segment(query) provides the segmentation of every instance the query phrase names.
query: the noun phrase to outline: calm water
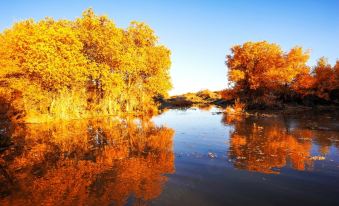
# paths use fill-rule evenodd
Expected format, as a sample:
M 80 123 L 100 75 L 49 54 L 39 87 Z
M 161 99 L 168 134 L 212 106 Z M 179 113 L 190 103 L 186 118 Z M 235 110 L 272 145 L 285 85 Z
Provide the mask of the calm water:
M 311 113 L 295 116 L 289 116 L 245 117 L 224 115 L 217 109 L 213 108 L 209 111 L 196 109 L 182 110 L 170 110 L 152 119 L 136 120 L 121 120 L 113 118 L 65 122 L 49 124 L 7 125 L 3 123 L 0 130 L 0 205 L 249 205 L 339 205 L 339 116 L 335 112 L 318 114 Z

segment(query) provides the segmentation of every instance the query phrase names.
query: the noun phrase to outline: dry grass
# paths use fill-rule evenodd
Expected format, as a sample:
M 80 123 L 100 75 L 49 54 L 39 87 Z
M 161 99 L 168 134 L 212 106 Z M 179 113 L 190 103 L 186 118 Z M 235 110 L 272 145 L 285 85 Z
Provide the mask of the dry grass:
M 234 104 L 233 106 L 227 106 L 225 110 L 226 113 L 229 114 L 243 114 L 245 111 L 245 106 L 247 106 L 243 103 L 241 103 L 239 99 L 237 99 Z

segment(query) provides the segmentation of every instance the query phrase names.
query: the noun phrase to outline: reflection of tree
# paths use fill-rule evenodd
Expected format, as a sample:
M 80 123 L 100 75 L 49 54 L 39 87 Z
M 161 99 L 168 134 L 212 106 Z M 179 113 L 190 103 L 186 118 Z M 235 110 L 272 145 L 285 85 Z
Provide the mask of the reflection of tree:
M 174 157 L 172 149 L 172 137 L 174 133 L 172 129 L 156 126 L 149 122 L 138 123 L 131 121 L 125 121 L 121 122 L 109 120 L 92 120 L 88 121 L 78 121 L 48 125 L 26 125 L 25 128 L 19 126 L 13 133 L 14 146 L 1 154 L 2 166 L 9 176 L 0 175 L 0 183 L 5 190 L 1 188 L 0 205 L 107 205 L 111 203 L 118 205 L 125 205 L 129 197 L 136 204 L 143 204 L 148 200 L 154 199 L 161 193 L 163 184 L 168 180 L 164 174 L 174 172 Z
M 230 147 L 229 156 L 234 162 L 236 168 L 267 173 L 279 174 L 279 169 L 288 165 L 295 169 L 300 170 L 312 169 L 313 163 L 311 159 L 311 151 L 313 142 L 320 146 L 319 149 L 320 154 L 324 155 L 328 153 L 329 146 L 331 145 L 331 141 L 325 137 L 329 134 L 322 132 L 322 133 L 299 127 L 289 128 L 283 120 L 276 118 L 257 118 L 247 117 L 247 118 L 239 116 L 237 118 L 225 115 L 223 119 L 224 123 L 229 124 L 234 124 L 234 129 L 230 135 Z
M 201 104 L 203 105 L 198 105 L 198 108 L 201 110 L 205 111 L 209 111 L 215 106 L 211 104 Z

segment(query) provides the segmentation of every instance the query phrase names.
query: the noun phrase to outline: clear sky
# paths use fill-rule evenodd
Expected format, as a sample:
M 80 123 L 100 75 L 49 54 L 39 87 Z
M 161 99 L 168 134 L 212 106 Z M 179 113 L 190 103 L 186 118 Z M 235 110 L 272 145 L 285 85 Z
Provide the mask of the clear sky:
M 230 47 L 237 44 L 241 44 L 247 41 L 257 41 L 264 40 L 277 43 L 285 50 L 297 45 L 311 50 L 311 58 L 308 65 L 313 65 L 317 59 L 324 55 L 333 64 L 339 56 L 339 0 L 281 0 L 262 1 L 248 0 L 233 1 L 209 0 L 202 1 L 168 0 L 146 0 L 132 1 L 124 0 L 116 1 L 112 0 L 92 1 L 87 0 L 79 1 L 74 0 L 36 1 L 32 0 L 26 1 L 9 0 L 0 2 L 1 11 L 0 16 L 0 30 L 10 27 L 14 22 L 29 18 L 40 19 L 48 16 L 56 18 L 73 19 L 80 16 L 83 10 L 92 7 L 97 14 L 104 14 L 112 18 L 119 27 L 127 27 L 130 21 L 134 20 L 146 22 L 153 28 L 160 39 L 160 43 L 165 45 L 172 50 L 172 61 L 171 74 L 174 87 L 170 94 L 177 94 L 204 89 L 218 90 L 227 87 L 227 69 L 224 63 L 226 54 L 230 53 Z

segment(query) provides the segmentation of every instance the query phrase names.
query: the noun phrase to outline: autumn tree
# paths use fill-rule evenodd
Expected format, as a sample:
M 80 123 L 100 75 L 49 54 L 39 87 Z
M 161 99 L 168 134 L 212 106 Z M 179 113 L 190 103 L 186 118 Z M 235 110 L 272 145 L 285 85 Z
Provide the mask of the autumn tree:
M 36 122 L 47 121 L 55 119 L 68 119 L 108 115 L 115 115 L 121 113 L 135 113 L 152 112 L 155 108 L 154 97 L 161 95 L 166 96 L 171 86 L 169 73 L 170 63 L 170 51 L 164 46 L 158 44 L 158 39 L 151 28 L 144 23 L 132 22 L 127 29 L 118 28 L 107 16 L 96 16 L 91 8 L 83 12 L 83 16 L 73 21 L 65 20 L 55 20 L 47 18 L 38 22 L 28 20 L 17 23 L 11 28 L 4 31 L 0 36 L 0 91 L 5 100 L 3 102 L 10 105 L 11 110 L 7 113 L 14 121 Z
M 314 76 L 316 80 L 315 86 L 316 88 L 316 95 L 321 98 L 328 100 L 330 99 L 330 95 L 331 91 L 335 89 L 337 86 L 335 80 L 336 80 L 335 75 L 334 69 L 332 69 L 331 65 L 328 63 L 326 58 L 320 58 L 317 63 L 317 64 L 314 69 Z
M 334 72 L 334 77 L 335 75 L 334 82 L 335 86 L 333 91 L 331 93 L 331 99 L 337 102 L 338 104 L 339 98 L 339 60 L 337 60 L 336 63 L 333 68 Z
M 268 104 L 274 101 L 286 94 L 289 86 L 298 74 L 307 73 L 309 69 L 305 64 L 309 57 L 308 52 L 304 52 L 301 47 L 294 47 L 288 52 L 283 52 L 279 45 L 263 41 L 261 42 L 247 42 L 242 45 L 237 45 L 231 48 L 231 54 L 226 56 L 226 64 L 228 68 L 228 76 L 230 81 L 233 85 L 238 95 L 247 101 L 252 101 L 252 103 L 263 103 Z
M 305 73 L 301 74 L 298 74 L 295 79 L 291 85 L 291 89 L 295 92 L 302 98 L 306 97 L 304 96 L 314 95 L 315 91 L 315 87 L 316 79 L 309 73 Z
M 313 68 L 312 72 L 298 75 L 294 82 L 293 81 L 292 87 L 293 91 L 297 92 L 301 97 L 310 96 L 314 97 L 328 101 L 335 101 L 338 97 L 335 96 L 334 92 L 339 90 L 339 76 L 338 69 L 339 65 L 338 60 L 334 67 L 329 64 L 326 58 L 322 57 L 317 61 L 317 65 Z

